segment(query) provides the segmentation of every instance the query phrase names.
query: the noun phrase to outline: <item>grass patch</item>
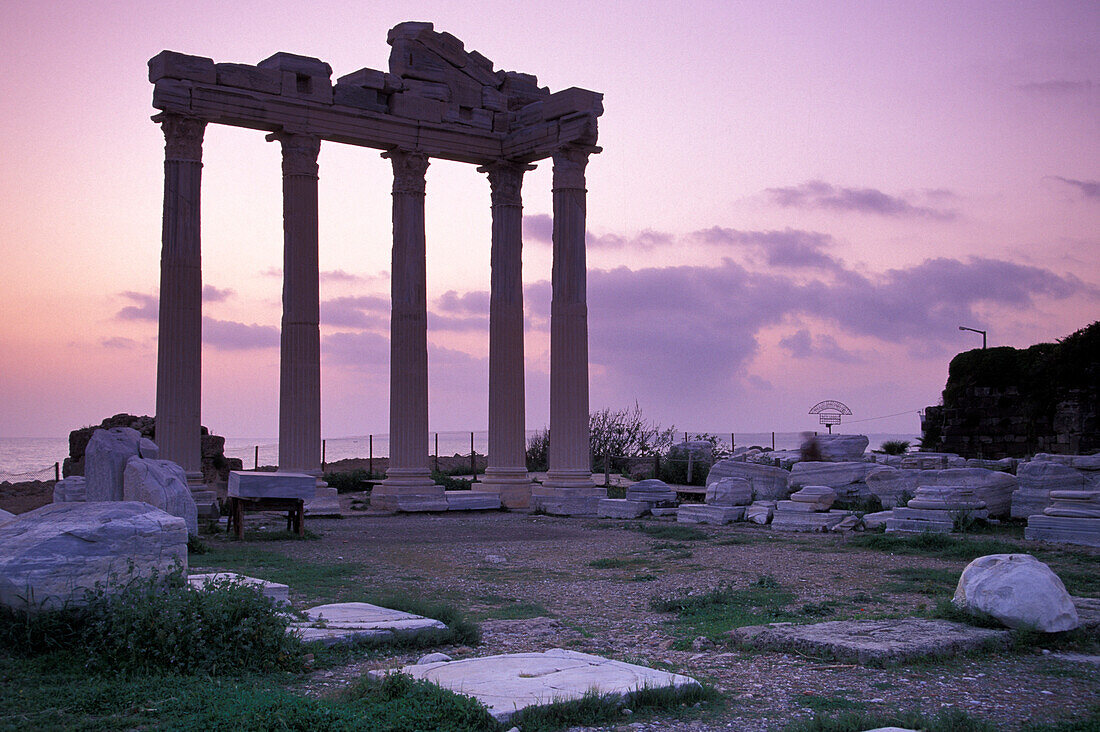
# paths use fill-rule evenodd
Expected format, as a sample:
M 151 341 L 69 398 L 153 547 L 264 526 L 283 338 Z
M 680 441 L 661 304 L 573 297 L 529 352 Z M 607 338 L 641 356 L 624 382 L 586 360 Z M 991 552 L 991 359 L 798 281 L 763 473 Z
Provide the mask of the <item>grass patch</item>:
M 636 574 L 631 577 L 629 581 L 634 582 L 646 582 L 655 581 L 659 579 L 658 575 L 648 574 Z
M 962 537 L 949 534 L 927 533 L 916 535 L 901 535 L 870 533 L 853 535 L 846 543 L 847 548 L 869 549 L 897 554 L 922 556 L 970 561 L 980 556 L 1002 553 L 1018 553 L 1023 551 L 1018 544 L 993 538 Z
M 357 729 L 394 730 L 437 730 L 449 732 L 484 730 L 488 732 L 495 732 L 501 728 L 485 707 L 475 700 L 444 689 L 427 681 L 419 681 L 395 672 L 381 679 L 365 676 L 345 692 L 342 699 L 348 710 L 358 714 Z
M 493 594 L 479 596 L 475 599 L 486 606 L 478 609 L 476 616 L 480 619 L 522 619 L 546 616 L 551 614 L 544 606 L 536 602 L 527 602 L 516 599 Z
M 928 716 L 916 711 L 891 714 L 870 713 L 861 711 L 849 711 L 836 716 L 815 715 L 812 719 L 794 721 L 784 727 L 782 732 L 859 732 L 880 727 L 897 727 L 922 730 L 922 732 L 997 732 L 997 727 L 985 721 L 971 716 L 957 709 L 950 709 L 933 716 Z
M 693 637 L 701 635 L 714 640 L 735 627 L 798 619 L 799 615 L 787 608 L 795 599 L 794 594 L 783 588 L 771 577 L 763 575 L 752 585 L 742 588 L 736 588 L 731 585 L 720 586 L 706 592 L 694 593 L 689 590 L 676 595 L 651 597 L 650 608 L 660 612 L 670 612 L 678 615 L 675 623 L 680 631 L 680 635 Z
M 628 527 L 653 538 L 670 541 L 705 541 L 710 537 L 702 530 L 689 526 L 674 524 L 650 524 L 641 523 L 632 525 Z
M 529 707 L 515 714 L 506 724 L 519 727 L 524 732 L 548 732 L 574 727 L 590 727 L 621 723 L 626 719 L 623 709 L 631 709 L 630 719 L 634 720 L 662 713 L 671 713 L 681 716 L 714 704 L 720 699 L 719 693 L 708 687 L 693 685 L 679 688 L 641 689 L 625 697 L 612 694 L 607 695 L 591 692 L 576 700 L 556 702 L 536 707 Z
M 267 531 L 265 530 L 245 531 L 243 537 L 242 541 L 249 542 L 260 542 L 269 541 L 273 542 L 282 541 L 312 541 L 321 539 L 321 535 L 306 528 L 300 537 L 296 532 L 288 530 Z
M 363 564 L 348 562 L 340 562 L 320 564 L 289 557 L 279 552 L 242 542 L 214 542 L 207 554 L 189 557 L 191 571 L 209 571 L 220 570 L 240 573 L 288 585 L 293 588 L 295 599 L 308 598 L 324 600 L 330 602 L 354 601 L 362 599 L 361 582 L 353 581 L 370 574 L 369 568 Z
M 938 596 L 952 593 L 957 585 L 960 573 L 956 570 L 941 569 L 922 567 L 904 567 L 888 569 L 885 574 L 895 579 L 885 585 L 883 589 L 890 592 Z

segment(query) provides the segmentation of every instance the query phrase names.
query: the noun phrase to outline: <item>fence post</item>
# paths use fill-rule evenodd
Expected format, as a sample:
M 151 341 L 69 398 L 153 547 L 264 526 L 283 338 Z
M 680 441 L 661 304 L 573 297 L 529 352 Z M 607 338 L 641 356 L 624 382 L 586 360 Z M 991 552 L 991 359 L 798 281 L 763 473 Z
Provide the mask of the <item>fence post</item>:
M 684 435 L 684 441 L 685 443 L 688 442 L 688 434 L 685 430 Z
M 775 433 L 776 432 L 772 431 L 771 436 L 771 447 L 774 452 L 775 449 Z
M 610 463 L 610 453 L 605 453 L 604 468 L 604 476 L 605 480 L 604 485 L 605 489 L 609 485 Z
M 55 481 L 60 481 L 60 463 L 56 461 L 54 465 L 55 473 Z
M 438 435 L 437 431 L 434 435 L 434 443 L 435 447 L 434 454 L 434 467 L 436 472 L 439 472 L 439 452 Z
M 476 459 L 476 454 L 474 446 L 474 432 L 470 431 L 471 457 L 471 462 L 472 482 L 477 482 Z
M 254 470 L 258 470 L 258 454 L 259 446 L 257 445 L 254 449 Z
M 326 463 L 326 440 L 322 438 L 322 450 L 321 461 L 322 473 L 325 469 Z
M 687 474 L 686 481 L 688 485 L 692 485 L 693 461 L 693 455 L 691 450 L 689 448 L 688 452 L 687 463 Z
M 368 477 L 373 480 L 373 436 L 372 434 L 368 436 L 369 438 L 369 447 L 368 470 Z
M 731 456 L 735 449 L 735 436 L 733 432 L 731 432 Z

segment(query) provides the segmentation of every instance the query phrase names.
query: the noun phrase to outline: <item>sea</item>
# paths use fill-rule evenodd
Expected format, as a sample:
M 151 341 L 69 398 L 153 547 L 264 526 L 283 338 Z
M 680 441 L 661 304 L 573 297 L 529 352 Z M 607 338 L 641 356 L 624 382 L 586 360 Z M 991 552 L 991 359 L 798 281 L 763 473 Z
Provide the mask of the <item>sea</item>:
M 68 437 L 46 437 L 42 438 L 10 437 L 0 439 L 0 481 L 14 482 L 53 479 L 56 465 L 63 462 L 68 453 Z M 388 433 L 345 437 L 324 438 L 323 450 L 325 462 L 329 463 L 348 458 L 384 457 L 389 453 Z M 428 449 L 430 455 L 450 456 L 456 454 L 469 455 L 471 448 L 480 454 L 487 454 L 488 432 L 482 431 L 445 431 L 428 433 Z M 241 458 L 246 469 L 267 465 L 276 465 L 278 461 L 278 440 L 270 437 L 226 437 L 226 456 Z M 804 432 L 711 432 L 707 433 L 716 436 L 721 446 L 748 446 L 773 447 L 778 450 L 798 449 Z M 887 440 L 907 440 L 915 444 L 919 436 L 915 434 L 883 433 L 868 433 L 869 447 L 874 450 Z M 677 436 L 682 438 L 685 433 L 691 440 L 704 433 L 688 431 Z M 528 439 L 542 430 L 528 430 Z

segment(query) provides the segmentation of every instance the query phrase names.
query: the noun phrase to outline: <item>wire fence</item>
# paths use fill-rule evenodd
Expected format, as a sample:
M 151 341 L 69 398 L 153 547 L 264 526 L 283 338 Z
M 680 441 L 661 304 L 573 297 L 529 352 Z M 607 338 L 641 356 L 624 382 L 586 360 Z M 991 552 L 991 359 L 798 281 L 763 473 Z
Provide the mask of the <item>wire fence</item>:
M 55 462 L 54 464 L 46 467 L 20 472 L 12 472 L 0 471 L 0 482 L 14 483 L 40 481 L 52 481 L 60 480 L 60 462 Z

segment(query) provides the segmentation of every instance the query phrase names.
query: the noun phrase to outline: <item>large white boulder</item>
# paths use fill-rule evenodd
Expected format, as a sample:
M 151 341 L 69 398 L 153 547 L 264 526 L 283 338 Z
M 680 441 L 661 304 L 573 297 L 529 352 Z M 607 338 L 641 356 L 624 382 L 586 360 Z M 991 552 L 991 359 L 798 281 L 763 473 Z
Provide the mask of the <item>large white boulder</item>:
M 864 435 L 825 434 L 808 437 L 802 447 L 803 451 L 812 451 L 811 443 L 815 444 L 821 461 L 830 462 L 850 462 L 862 460 L 869 443 L 869 438 Z
M 747 479 L 752 487 L 754 500 L 775 500 L 785 498 L 788 492 L 788 480 L 791 473 L 781 468 L 738 461 L 730 459 L 724 459 L 716 462 L 709 471 L 706 480 L 708 486 L 722 478 L 730 477 Z
M 871 494 L 877 496 L 884 508 L 892 508 L 896 506 L 902 506 L 915 495 L 921 471 L 909 470 L 902 470 L 895 467 L 883 466 L 877 466 L 867 473 L 865 481 Z
M 12 513 L 2 509 L 0 509 L 0 525 L 16 518 L 16 515 Z
M 171 461 L 132 457 L 127 463 L 124 473 L 123 484 L 123 501 L 142 501 L 158 508 L 172 515 L 184 519 L 189 533 L 194 535 L 198 535 L 197 516 L 197 507 L 186 480 L 186 474 L 182 467 Z
M 1036 490 L 1076 490 L 1083 489 L 1085 482 L 1084 477 L 1074 467 L 1050 460 L 1035 460 L 1019 464 L 1017 471 L 1018 482 L 1021 488 Z
M 70 476 L 55 483 L 53 494 L 53 503 L 76 502 L 82 502 L 86 500 L 86 479 L 82 476 Z
M 138 456 L 142 439 L 140 433 L 131 428 L 119 427 L 108 429 L 97 429 L 93 434 L 86 448 L 84 470 L 86 482 L 86 500 L 90 502 L 123 500 L 123 476 L 127 462 L 131 457 Z
M 990 615 L 1011 628 L 1032 628 L 1042 632 L 1063 632 L 1079 627 L 1079 619 L 1071 597 L 1061 581 L 1047 565 L 1027 554 L 997 554 L 980 557 L 972 561 L 962 572 L 952 603 L 963 609 Z
M 155 571 L 162 576 L 178 567 L 187 570 L 187 530 L 184 520 L 142 502 L 112 501 L 95 502 L 54 503 L 20 515 L 16 519 L 0 524 L 0 604 L 20 610 L 34 610 L 81 605 L 87 592 L 99 583 L 107 587 L 118 586 L 135 577 L 146 577 Z

